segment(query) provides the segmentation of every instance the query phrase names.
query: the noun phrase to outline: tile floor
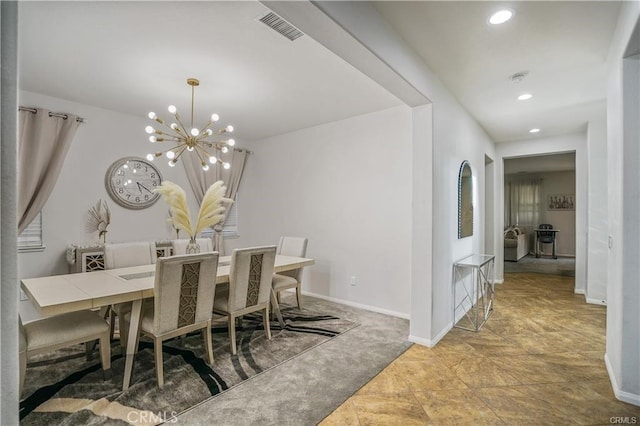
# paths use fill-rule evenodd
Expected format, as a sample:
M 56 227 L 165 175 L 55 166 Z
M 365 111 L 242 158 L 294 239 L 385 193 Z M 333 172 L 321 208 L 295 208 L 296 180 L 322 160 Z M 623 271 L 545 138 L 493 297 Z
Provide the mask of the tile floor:
M 414 345 L 321 422 L 321 426 L 340 425 L 420 425 L 424 424 L 471 425 L 493 424 L 500 425 L 564 425 L 568 424 L 605 425 L 613 423 L 612 417 L 627 417 L 627 423 L 640 424 L 640 407 L 620 402 L 614 397 L 604 363 L 606 307 L 586 304 L 583 296 L 574 294 L 573 277 L 526 273 L 506 274 L 504 284 L 496 285 L 495 310 L 479 333 L 454 328 L 433 348 Z

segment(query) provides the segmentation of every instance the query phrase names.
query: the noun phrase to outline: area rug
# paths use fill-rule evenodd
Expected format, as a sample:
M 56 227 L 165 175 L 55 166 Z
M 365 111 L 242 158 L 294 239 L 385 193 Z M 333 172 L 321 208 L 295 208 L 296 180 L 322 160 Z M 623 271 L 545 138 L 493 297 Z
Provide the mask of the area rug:
M 195 405 L 215 396 L 236 385 L 284 362 L 357 326 L 355 322 L 303 309 L 283 307 L 282 312 L 286 325 L 283 329 L 276 321 L 271 321 L 272 341 L 267 340 L 262 325 L 262 317 L 258 314 L 245 316 L 241 328 L 237 328 L 238 342 L 238 356 L 231 355 L 226 323 L 213 327 L 214 365 L 210 366 L 203 360 L 204 348 L 201 333 L 195 333 L 182 340 L 178 339 L 166 342 L 163 348 L 164 389 L 157 388 L 153 347 L 151 342 L 142 340 L 135 359 L 131 387 L 125 391 L 121 390 L 124 362 L 117 342 L 112 342 L 112 359 L 111 378 L 104 380 L 97 353 L 93 360 L 87 362 L 82 345 L 32 359 L 28 365 L 20 411 L 21 425 L 58 425 L 141 424 L 150 425 L 176 422 L 175 416 Z

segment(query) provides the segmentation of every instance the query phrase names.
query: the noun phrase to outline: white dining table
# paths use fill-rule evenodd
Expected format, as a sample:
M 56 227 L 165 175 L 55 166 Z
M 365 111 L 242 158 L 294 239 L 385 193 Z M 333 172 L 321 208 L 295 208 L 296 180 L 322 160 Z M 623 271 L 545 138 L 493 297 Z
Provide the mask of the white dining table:
M 123 268 L 25 279 L 21 279 L 21 286 L 41 316 L 49 316 L 88 309 L 102 308 L 117 303 L 132 302 L 131 318 L 126 350 L 125 370 L 123 380 L 123 391 L 129 388 L 139 332 L 143 298 L 154 297 L 154 282 L 155 264 Z M 314 264 L 314 259 L 276 255 L 274 273 L 297 269 Z M 229 283 L 229 277 L 231 256 L 221 256 L 219 260 L 216 280 L 216 284 Z M 272 288 L 271 298 L 278 321 L 284 327 L 284 321 L 280 312 L 275 293 Z

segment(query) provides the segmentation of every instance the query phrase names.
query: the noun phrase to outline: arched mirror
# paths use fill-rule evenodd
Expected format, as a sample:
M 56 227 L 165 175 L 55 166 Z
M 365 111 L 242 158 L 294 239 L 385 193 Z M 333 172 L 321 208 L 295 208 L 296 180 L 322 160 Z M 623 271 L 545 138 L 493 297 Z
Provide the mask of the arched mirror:
M 472 173 L 469 162 L 465 160 L 460 167 L 458 179 L 458 239 L 474 235 L 473 234 L 473 196 Z

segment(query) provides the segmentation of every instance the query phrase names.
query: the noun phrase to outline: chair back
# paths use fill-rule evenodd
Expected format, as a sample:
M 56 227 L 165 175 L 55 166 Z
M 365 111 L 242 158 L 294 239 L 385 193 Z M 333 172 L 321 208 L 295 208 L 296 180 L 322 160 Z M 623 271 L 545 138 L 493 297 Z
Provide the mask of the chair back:
M 218 252 L 209 252 L 190 255 L 182 255 L 159 258 L 156 265 L 154 288 L 154 331 L 156 335 L 164 334 L 184 327 L 206 321 L 211 318 L 213 305 L 218 262 Z
M 553 241 L 555 237 L 555 233 L 553 232 L 549 232 L 539 231 L 538 236 L 538 241 L 542 243 L 553 243 Z M 540 224 L 538 229 L 553 229 L 553 225 L 549 224 Z
M 305 257 L 307 248 L 308 240 L 307 238 L 281 236 L 277 248 L 277 254 L 281 255 L 299 257 Z M 279 274 L 289 276 L 295 278 L 299 283 L 301 279 L 302 268 L 293 270 L 280 272 Z
M 176 239 L 172 241 L 173 255 L 181 255 L 186 254 L 186 247 L 190 240 L 188 239 Z M 209 238 L 197 238 L 196 241 L 200 248 L 200 253 L 213 252 L 213 241 Z
M 156 263 L 157 257 L 156 245 L 155 242 L 132 242 L 128 243 L 108 243 L 104 245 L 104 253 L 105 269 L 123 268 L 126 267 L 152 264 Z
M 231 258 L 229 281 L 229 299 L 228 306 L 229 312 L 232 312 L 256 305 L 269 303 L 270 299 L 271 286 L 274 270 L 276 251 L 276 246 L 266 246 L 233 250 Z

